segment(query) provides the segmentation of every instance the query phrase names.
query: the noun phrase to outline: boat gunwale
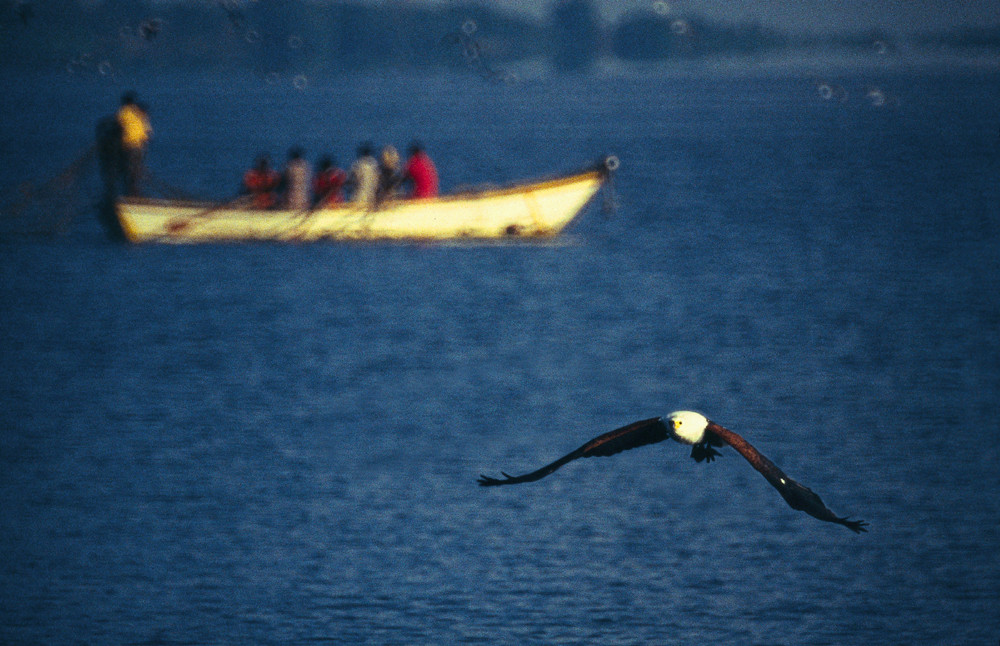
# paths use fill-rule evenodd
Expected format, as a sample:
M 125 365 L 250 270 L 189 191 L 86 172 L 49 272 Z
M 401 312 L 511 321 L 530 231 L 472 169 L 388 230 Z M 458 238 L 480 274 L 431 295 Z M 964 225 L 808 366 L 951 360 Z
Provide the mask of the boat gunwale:
M 474 186 L 450 193 L 428 198 L 407 198 L 391 200 L 364 210 L 368 213 L 386 212 L 408 205 L 426 206 L 441 203 L 486 199 L 514 194 L 557 188 L 564 185 L 595 179 L 602 183 L 608 174 L 600 168 L 592 168 L 570 174 L 541 179 L 524 180 L 500 186 Z M 248 205 L 243 206 L 232 202 L 248 195 L 242 195 L 234 200 L 219 202 L 207 200 L 190 200 L 162 198 L 152 198 L 131 196 L 118 198 L 118 205 L 159 207 L 164 208 L 190 208 L 211 210 L 213 215 L 221 211 L 248 211 L 277 214 L 298 212 L 287 209 L 258 209 Z M 358 205 L 347 201 L 308 210 L 313 212 L 344 210 L 358 210 Z

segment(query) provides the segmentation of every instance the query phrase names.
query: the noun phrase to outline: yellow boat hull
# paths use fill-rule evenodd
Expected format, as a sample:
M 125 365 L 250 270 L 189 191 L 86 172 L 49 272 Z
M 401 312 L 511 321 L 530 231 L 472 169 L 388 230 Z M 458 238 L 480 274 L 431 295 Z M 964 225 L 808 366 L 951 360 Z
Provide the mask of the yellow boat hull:
M 221 205 L 170 200 L 122 199 L 117 204 L 117 217 L 126 239 L 134 243 L 153 242 L 188 243 L 259 240 L 297 241 L 338 240 L 408 240 L 493 239 L 514 236 L 547 237 L 556 235 L 570 223 L 598 191 L 608 175 L 602 170 L 592 170 L 569 176 L 495 189 L 476 190 L 428 199 L 391 201 L 371 210 L 351 204 L 305 211 L 277 210 L 258 210 L 232 203 Z

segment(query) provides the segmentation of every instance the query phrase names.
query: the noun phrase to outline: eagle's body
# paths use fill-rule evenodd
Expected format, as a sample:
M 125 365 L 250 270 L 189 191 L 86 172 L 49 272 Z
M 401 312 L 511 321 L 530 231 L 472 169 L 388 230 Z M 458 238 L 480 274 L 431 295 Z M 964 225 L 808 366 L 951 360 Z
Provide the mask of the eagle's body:
M 504 474 L 505 480 L 481 476 L 478 484 L 484 486 L 495 486 L 535 481 L 547 476 L 568 462 L 583 457 L 611 456 L 622 451 L 670 439 L 692 446 L 691 457 L 698 461 L 710 462 L 720 454 L 715 447 L 730 446 L 739 453 L 774 486 L 790 506 L 821 520 L 841 524 L 858 533 L 866 531 L 866 523 L 836 516 L 822 501 L 819 496 L 787 475 L 741 436 L 709 420 L 701 414 L 689 411 L 677 411 L 668 416 L 666 422 L 658 417 L 636 422 L 596 437 L 576 450 L 534 472 L 514 477 Z

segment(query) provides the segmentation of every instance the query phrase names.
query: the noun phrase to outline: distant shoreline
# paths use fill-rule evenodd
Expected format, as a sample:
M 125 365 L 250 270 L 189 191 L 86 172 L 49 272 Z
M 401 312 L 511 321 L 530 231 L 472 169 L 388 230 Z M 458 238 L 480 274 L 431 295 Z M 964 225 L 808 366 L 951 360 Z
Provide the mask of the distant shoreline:
M 129 3 L 81 4 L 73 0 L 52 0 L 32 5 L 31 15 L 0 14 L 0 70 L 63 70 L 70 74 L 107 77 L 165 71 L 245 71 L 261 75 L 322 75 L 386 70 L 439 72 L 467 70 L 492 81 L 507 81 L 520 70 L 605 73 L 609 70 L 657 69 L 666 74 L 701 69 L 771 70 L 814 66 L 957 67 L 992 70 L 1000 59 L 1000 25 L 909 34 L 872 30 L 821 35 L 795 34 L 752 23 L 728 24 L 672 10 L 632 10 L 609 22 L 585 0 L 555 3 L 547 21 L 473 4 L 372 6 L 358 3 L 160 3 L 142 0 Z

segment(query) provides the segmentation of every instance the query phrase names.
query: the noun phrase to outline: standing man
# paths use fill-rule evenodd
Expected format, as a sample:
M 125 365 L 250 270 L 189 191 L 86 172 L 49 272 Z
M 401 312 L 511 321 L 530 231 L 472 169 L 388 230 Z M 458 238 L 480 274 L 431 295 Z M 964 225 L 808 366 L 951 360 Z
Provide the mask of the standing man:
M 412 183 L 412 191 L 410 197 L 416 199 L 434 197 L 438 195 L 438 175 L 434 164 L 420 143 L 414 142 L 409 149 L 409 157 L 404 172 L 404 178 Z
M 145 148 L 152 134 L 151 128 L 146 110 L 137 103 L 135 93 L 130 91 L 122 95 L 121 106 L 117 114 L 117 119 L 121 132 L 122 154 L 125 167 L 125 186 L 127 195 L 134 196 L 139 195 L 139 184 L 144 174 L 144 164 Z

